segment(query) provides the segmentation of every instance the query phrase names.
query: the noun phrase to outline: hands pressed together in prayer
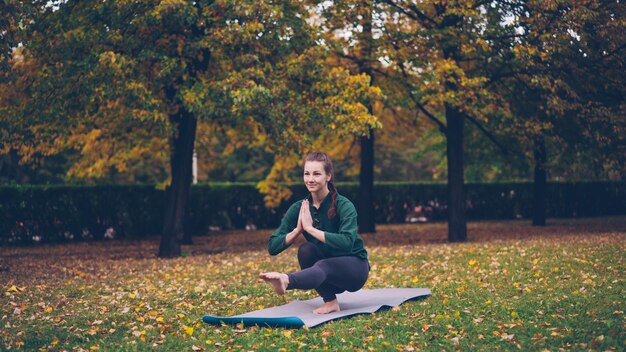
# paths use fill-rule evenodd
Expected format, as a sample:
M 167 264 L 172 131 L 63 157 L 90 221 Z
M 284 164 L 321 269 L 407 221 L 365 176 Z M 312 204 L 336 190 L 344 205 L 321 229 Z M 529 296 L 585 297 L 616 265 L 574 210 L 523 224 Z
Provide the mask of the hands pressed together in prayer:
M 324 232 L 317 229 L 313 226 L 313 219 L 310 210 L 310 201 L 305 199 L 301 204 L 299 216 L 296 228 L 286 236 L 285 240 L 285 244 L 288 245 L 292 244 L 299 235 L 306 231 L 306 232 L 320 241 L 325 243 L 325 236 Z
M 310 229 L 314 229 L 313 224 L 313 219 L 310 210 L 309 200 L 304 200 L 302 203 L 300 210 L 300 216 L 299 214 L 298 224 L 302 229 L 303 230 L 310 233 Z

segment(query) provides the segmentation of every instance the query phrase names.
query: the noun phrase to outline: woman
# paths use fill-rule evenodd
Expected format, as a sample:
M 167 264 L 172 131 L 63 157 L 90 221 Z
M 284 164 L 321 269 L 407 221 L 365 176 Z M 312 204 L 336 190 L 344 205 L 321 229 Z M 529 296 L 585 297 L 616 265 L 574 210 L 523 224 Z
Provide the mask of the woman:
M 288 274 L 275 272 L 261 273 L 259 277 L 272 284 L 277 294 L 282 295 L 286 290 L 299 289 L 315 289 L 320 295 L 325 303 L 313 311 L 321 315 L 341 310 L 335 294 L 347 291 L 354 292 L 362 288 L 368 277 L 370 268 L 364 244 L 357 232 L 357 215 L 354 205 L 346 198 L 338 194 L 334 182 L 334 172 L 331 159 L 326 153 L 314 152 L 306 155 L 304 159 L 304 181 L 310 195 L 306 198 L 293 204 L 286 213 L 279 228 L 271 235 L 268 246 L 270 255 L 277 255 L 291 245 L 302 234 L 307 241 L 299 247 L 298 256 L 301 271 Z

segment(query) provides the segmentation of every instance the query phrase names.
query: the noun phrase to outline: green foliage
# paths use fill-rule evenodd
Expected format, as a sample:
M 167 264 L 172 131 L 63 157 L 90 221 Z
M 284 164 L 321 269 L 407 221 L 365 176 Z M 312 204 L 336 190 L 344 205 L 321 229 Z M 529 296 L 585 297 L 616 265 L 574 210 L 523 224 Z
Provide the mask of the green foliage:
M 53 6 L 41 1 L 22 2 L 6 0 L 0 13 L 2 57 L 0 88 L 0 150 L 18 155 L 25 168 L 40 167 L 42 159 L 60 153 L 67 162 L 53 179 L 111 182 L 161 182 L 167 180 L 168 155 L 167 139 L 173 129 L 166 117 L 184 107 L 213 128 L 211 135 L 234 145 L 249 145 L 267 153 L 266 145 L 286 150 L 306 148 L 312 144 L 311 136 L 364 132 L 372 117 L 364 115 L 366 104 L 379 94 L 368 87 L 369 77 L 347 74 L 360 72 L 359 65 L 368 64 L 386 110 L 406 111 L 402 120 L 388 112 L 376 113 L 390 131 L 377 132 L 378 179 L 445 179 L 445 143 L 432 135 L 415 134 L 416 130 L 438 127 L 416 122 L 416 100 L 440 119 L 444 102 L 478 118 L 501 143 L 513 147 L 512 155 L 502 158 L 473 131 L 466 142 L 466 178 L 471 181 L 519 178 L 529 174 L 534 135 L 545 134 L 548 142 L 549 174 L 553 180 L 621 179 L 624 172 L 624 90 L 624 15 L 619 2 L 495 2 L 487 6 L 478 1 L 424 2 L 414 6 L 392 0 L 378 1 L 306 2 L 320 11 L 317 26 L 304 23 L 312 8 L 297 2 L 157 2 L 68 1 Z M 269 173 L 266 164 L 261 172 L 239 174 L 231 168 L 225 176 L 213 171 L 209 174 L 219 180 L 259 180 Z M 372 12 L 372 39 L 359 29 Z M 210 162 L 221 155 L 214 150 L 198 150 Z M 457 46 L 458 55 L 449 59 L 440 53 Z M 357 159 L 354 152 L 337 154 L 348 161 Z M 417 157 L 414 166 L 396 166 Z M 399 131 L 413 139 L 404 145 Z M 336 30 L 353 34 L 338 37 Z M 351 137 L 340 141 L 349 145 Z
M 28 243 L 101 240 L 108 228 L 114 229 L 116 237 L 141 238 L 158 234 L 165 209 L 165 192 L 157 189 L 152 185 L 119 185 L 111 186 L 0 186 L 0 243 Z M 277 227 L 284 213 L 292 202 L 305 197 L 307 191 L 300 185 L 289 186 L 292 196 L 274 209 L 265 207 L 264 198 L 253 183 L 213 183 L 192 186 L 191 191 L 189 213 L 184 223 L 191 235 L 206 235 L 210 230 L 255 228 L 272 229 Z M 442 183 L 396 183 L 375 183 L 374 201 L 376 210 L 375 221 L 380 224 L 420 221 L 437 221 L 446 219 L 447 213 L 445 201 L 446 185 Z M 600 182 L 582 182 L 578 183 L 550 183 L 548 187 L 548 216 L 553 217 L 581 217 L 623 214 L 626 210 L 626 185 L 622 183 Z M 467 185 L 467 212 L 469 220 L 530 218 L 532 212 L 532 184 L 527 182 L 517 183 L 471 183 Z M 340 183 L 337 190 L 355 203 L 359 200 L 359 186 L 354 183 Z
M 278 3 L 250 1 L 146 1 L 138 3 L 105 1 L 68 1 L 41 10 L 20 38 L 24 45 L 23 56 L 12 68 L 13 79 L 8 81 L 0 97 L 3 112 L 0 122 L 8 128 L 2 151 L 17 150 L 23 162 L 74 149 L 79 155 L 68 174 L 84 179 L 96 179 L 116 173 L 131 173 L 142 167 L 142 160 L 151 158 L 161 165 L 167 162 L 167 138 L 176 134 L 177 124 L 169 120 L 184 112 L 235 133 L 229 137 L 264 146 L 274 151 L 298 150 L 310 144 L 316 135 L 330 133 L 342 136 L 366 133 L 368 129 L 379 125 L 363 104 L 376 99 L 379 92 L 369 86 L 369 76 L 351 74 L 346 70 L 325 65 L 326 50 L 317 44 L 316 30 L 306 22 L 309 14 L 303 3 L 290 1 Z
M 531 160 L 537 137 L 547 141 L 548 163 L 545 167 L 550 175 L 557 175 L 571 179 L 583 177 L 587 179 L 600 177 L 620 180 L 624 172 L 624 153 L 619 146 L 623 144 L 626 137 L 626 126 L 623 121 L 626 74 L 622 57 L 625 49 L 624 15 L 623 6 L 617 2 L 585 1 L 581 2 L 525 2 L 512 21 L 520 33 L 512 51 L 512 58 L 508 73 L 501 75 L 502 80 L 494 82 L 507 98 L 514 113 L 516 121 L 495 121 L 519 141 L 523 151 Z

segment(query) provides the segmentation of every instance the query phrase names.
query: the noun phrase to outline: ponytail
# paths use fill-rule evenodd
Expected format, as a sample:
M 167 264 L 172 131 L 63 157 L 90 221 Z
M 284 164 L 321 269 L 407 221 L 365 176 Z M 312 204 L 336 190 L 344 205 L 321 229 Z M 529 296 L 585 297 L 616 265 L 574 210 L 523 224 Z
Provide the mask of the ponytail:
M 337 194 L 337 190 L 332 180 L 328 182 L 328 187 L 331 193 L 331 202 L 332 202 L 327 214 L 330 219 L 334 218 L 336 215 L 336 211 L 337 205 L 336 200 Z

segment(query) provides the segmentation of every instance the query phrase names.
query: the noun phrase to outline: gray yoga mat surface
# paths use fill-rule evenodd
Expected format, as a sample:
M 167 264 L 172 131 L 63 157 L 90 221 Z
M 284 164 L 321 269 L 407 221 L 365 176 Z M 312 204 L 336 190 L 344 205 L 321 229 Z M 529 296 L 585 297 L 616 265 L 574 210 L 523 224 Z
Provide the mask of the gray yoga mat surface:
M 323 301 L 321 297 L 305 301 L 295 300 L 288 304 L 228 317 L 205 315 L 202 320 L 207 323 L 219 325 L 223 323 L 233 325 L 242 323 L 246 326 L 256 325 L 261 326 L 298 328 L 303 326 L 312 327 L 334 320 L 360 314 L 373 313 L 382 308 L 389 308 L 397 306 L 407 301 L 426 297 L 432 294 L 428 288 L 384 288 L 371 290 L 363 289 L 356 292 L 347 292 L 337 295 L 341 311 L 328 314 L 316 314 L 311 311 L 322 305 Z

